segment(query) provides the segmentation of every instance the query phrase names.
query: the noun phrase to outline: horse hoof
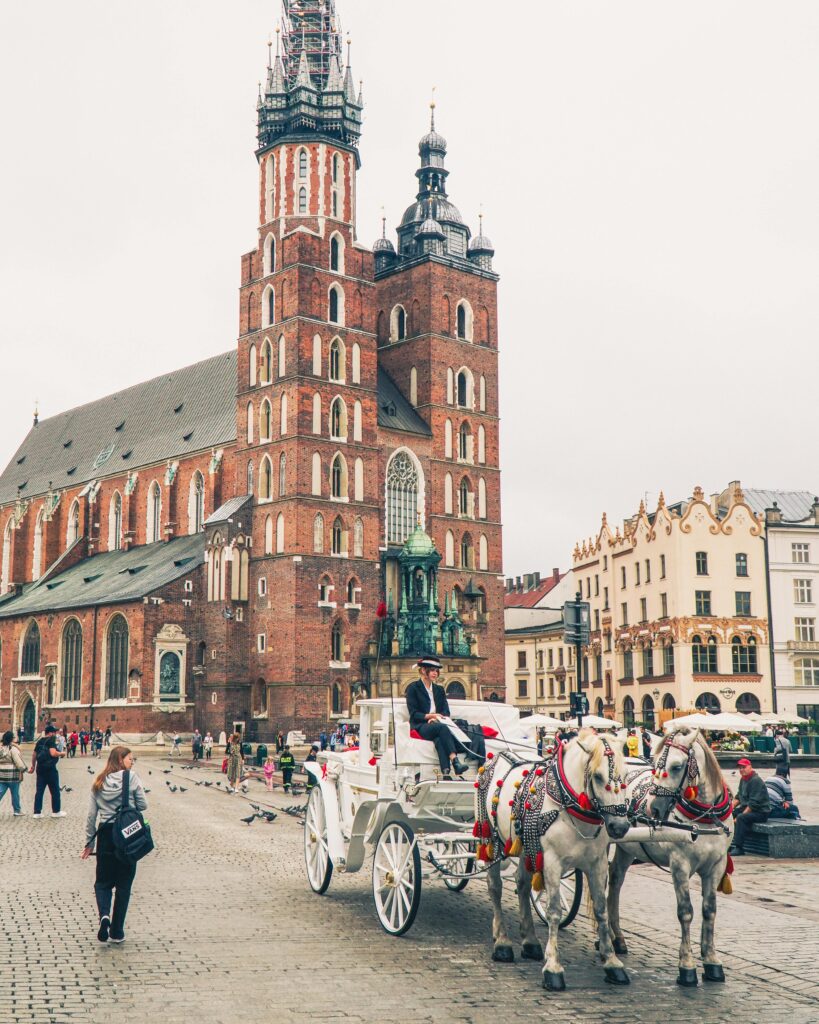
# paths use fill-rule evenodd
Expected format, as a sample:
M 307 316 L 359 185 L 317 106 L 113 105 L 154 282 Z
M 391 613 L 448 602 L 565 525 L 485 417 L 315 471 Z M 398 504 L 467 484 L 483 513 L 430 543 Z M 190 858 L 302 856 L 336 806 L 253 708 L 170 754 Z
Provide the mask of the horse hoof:
M 679 975 L 677 980 L 677 984 L 684 987 L 694 987 L 698 985 L 698 979 L 696 970 L 688 968 L 679 968 Z
M 614 952 L 618 955 L 628 955 L 628 948 L 625 939 L 616 936 L 613 940 L 613 946 Z
M 630 985 L 630 980 L 625 970 L 621 967 L 607 967 L 604 969 L 605 977 L 605 981 L 610 984 L 619 985 Z
M 541 962 L 544 960 L 544 956 L 543 949 L 540 943 L 536 942 L 534 943 L 523 943 L 521 951 L 521 958 L 525 960 L 531 960 Z
M 566 987 L 565 980 L 565 976 L 563 972 L 557 972 L 543 971 L 543 977 L 542 984 L 544 988 L 550 991 L 564 991 Z
M 492 958 L 493 961 L 501 963 L 513 963 L 515 959 L 513 947 L 502 945 L 501 946 L 497 946 L 493 949 Z
M 709 982 L 725 982 L 725 974 L 722 966 L 718 964 L 709 964 L 704 964 L 703 980 Z

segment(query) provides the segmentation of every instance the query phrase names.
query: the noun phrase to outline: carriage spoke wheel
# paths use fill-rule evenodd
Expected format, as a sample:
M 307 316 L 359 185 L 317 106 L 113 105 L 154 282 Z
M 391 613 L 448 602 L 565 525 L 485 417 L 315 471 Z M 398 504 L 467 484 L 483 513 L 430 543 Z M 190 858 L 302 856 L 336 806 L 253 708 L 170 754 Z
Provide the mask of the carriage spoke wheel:
M 474 867 L 474 857 L 471 852 L 469 844 L 456 842 L 452 844 L 452 853 L 464 854 L 459 859 L 448 862 L 449 869 L 454 873 L 460 875 L 472 874 Z M 451 878 L 445 875 L 444 882 L 448 889 L 453 892 L 462 892 L 470 880 L 467 878 Z
M 560 887 L 561 913 L 560 928 L 564 928 L 571 924 L 578 912 L 582 898 L 583 886 L 583 876 L 581 871 L 577 869 L 569 872 L 561 878 Z M 548 905 L 545 899 L 545 891 L 537 892 L 531 890 L 531 903 L 540 920 L 548 924 Z
M 305 864 L 309 883 L 314 892 L 322 894 L 327 890 L 332 877 L 333 865 L 329 855 L 326 814 L 323 797 L 320 788 L 316 787 L 311 792 L 307 804 L 304 831 Z
M 390 934 L 398 936 L 404 934 L 412 925 L 420 903 L 422 877 L 420 854 L 411 829 L 408 825 L 402 822 L 392 822 L 383 828 L 376 845 L 373 863 L 373 893 L 377 914 L 382 927 Z

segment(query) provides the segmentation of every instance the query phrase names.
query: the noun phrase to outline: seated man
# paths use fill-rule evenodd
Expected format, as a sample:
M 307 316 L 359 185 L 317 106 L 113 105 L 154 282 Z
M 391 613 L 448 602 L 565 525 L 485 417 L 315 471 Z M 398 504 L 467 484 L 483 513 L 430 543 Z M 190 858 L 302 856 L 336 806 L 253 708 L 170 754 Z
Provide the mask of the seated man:
M 746 758 L 742 758 L 737 762 L 740 772 L 741 779 L 737 795 L 733 801 L 733 813 L 735 820 L 735 828 L 732 846 L 728 852 L 734 856 L 743 855 L 745 840 L 752 824 L 767 821 L 771 811 L 771 803 L 766 786 L 759 775 L 754 771 L 751 762 Z
M 410 719 L 410 728 L 416 730 L 422 738 L 434 742 L 444 778 L 451 778 L 451 770 L 461 776 L 468 768 L 458 759 L 456 740 L 449 728 L 441 720 L 442 716 L 450 717 L 450 711 L 444 688 L 436 683 L 442 667 L 439 660 L 434 657 L 423 657 L 417 663 L 421 678 L 411 683 L 406 692 L 406 701 Z
M 777 767 L 777 774 L 765 780 L 765 784 L 771 804 L 770 819 L 781 819 L 796 820 L 800 818 L 799 809 L 793 802 L 793 795 L 790 781 L 780 774 Z

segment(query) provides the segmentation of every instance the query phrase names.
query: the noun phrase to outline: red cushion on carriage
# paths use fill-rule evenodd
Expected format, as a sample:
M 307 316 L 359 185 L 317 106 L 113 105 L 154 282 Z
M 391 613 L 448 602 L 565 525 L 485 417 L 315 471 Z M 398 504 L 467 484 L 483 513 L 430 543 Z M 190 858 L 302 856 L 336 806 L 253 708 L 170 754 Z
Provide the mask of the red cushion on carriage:
M 488 726 L 484 725 L 482 728 L 483 736 L 486 738 L 494 738 L 498 736 L 498 730 Z
M 424 738 L 419 734 L 417 730 L 411 728 L 410 733 L 410 738 L 411 738 L 420 740 Z

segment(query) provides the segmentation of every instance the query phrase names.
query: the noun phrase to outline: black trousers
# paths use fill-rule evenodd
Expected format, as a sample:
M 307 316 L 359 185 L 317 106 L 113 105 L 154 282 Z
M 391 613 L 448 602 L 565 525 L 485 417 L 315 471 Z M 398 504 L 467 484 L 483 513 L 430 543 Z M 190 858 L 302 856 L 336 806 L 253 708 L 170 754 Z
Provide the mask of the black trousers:
M 127 864 L 118 859 L 115 854 L 112 839 L 112 824 L 106 822 L 99 830 L 97 840 L 97 850 L 96 879 L 94 889 L 100 918 L 108 915 L 111 919 L 110 934 L 112 938 L 122 938 L 124 934 L 124 925 L 130 898 L 132 884 L 136 873 L 136 864 Z M 113 890 L 116 890 L 112 916 L 111 909 Z
M 457 752 L 457 748 L 455 739 L 448 727 L 444 723 L 432 721 L 424 723 L 416 727 L 416 731 L 420 734 L 423 739 L 433 741 L 436 747 L 442 772 L 451 773 L 451 755 Z
M 752 824 L 766 821 L 769 816 L 769 812 L 761 812 L 749 811 L 746 813 L 740 813 L 736 815 L 734 825 L 734 834 L 733 843 L 738 849 L 743 849 L 746 835 L 749 831 Z
M 45 790 L 49 790 L 51 798 L 52 812 L 56 813 L 61 810 L 61 802 L 59 776 L 57 768 L 51 768 L 46 771 L 36 770 L 36 786 L 34 804 L 34 814 L 41 814 Z

